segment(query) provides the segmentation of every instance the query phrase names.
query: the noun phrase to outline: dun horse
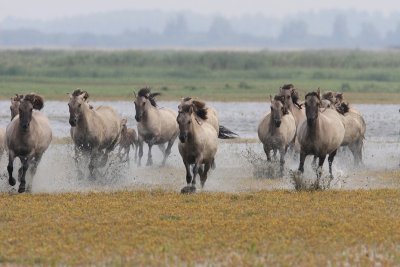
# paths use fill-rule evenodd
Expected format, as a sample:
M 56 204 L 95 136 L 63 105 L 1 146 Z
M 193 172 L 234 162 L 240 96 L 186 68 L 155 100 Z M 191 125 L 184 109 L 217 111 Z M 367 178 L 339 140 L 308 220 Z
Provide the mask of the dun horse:
M 134 100 L 136 114 L 135 118 L 138 123 L 138 132 L 139 154 L 138 166 L 141 166 L 141 161 L 143 154 L 143 142 L 147 143 L 149 148 L 148 153 L 147 166 L 151 166 L 153 163 L 151 150 L 153 145 L 158 145 L 164 155 L 162 163 L 164 167 L 167 157 L 171 154 L 171 149 L 179 133 L 178 125 L 176 119 L 177 115 L 176 112 L 168 108 L 158 108 L 155 97 L 161 94 L 159 93 L 151 93 L 150 88 L 141 88 Z M 166 150 L 165 148 L 165 143 L 168 143 Z
M 43 105 L 43 98 L 35 94 L 29 94 L 24 97 L 19 106 L 19 116 L 16 116 L 8 126 L 6 132 L 6 142 L 8 150 L 9 160 L 7 168 L 9 176 L 9 183 L 12 187 L 16 184 L 16 180 L 13 177 L 13 163 L 16 156 L 20 159 L 22 166 L 19 170 L 18 174 L 20 181 L 18 192 L 21 193 L 26 191 L 26 173 L 30 164 L 32 164 L 31 171 L 32 177 L 36 174 L 37 167 L 41 160 L 43 153 L 46 151 L 50 144 L 52 139 L 52 133 L 48 119 L 43 114 L 38 111 L 42 109 Z
M 273 100 L 271 95 L 270 97 L 271 105 L 271 112 L 264 117 L 260 123 L 258 127 L 258 136 L 263 145 L 267 157 L 267 161 L 271 161 L 270 151 L 272 150 L 275 157 L 277 150 L 279 150 L 280 156 L 280 170 L 281 176 L 283 172 L 285 160 L 284 159 L 289 143 L 293 142 L 295 137 L 296 129 L 295 119 L 291 113 L 283 104 L 284 96 L 275 96 Z
M 366 128 L 366 124 L 360 112 L 343 101 L 343 94 L 331 92 L 326 92 L 322 97 L 325 101 L 329 101 L 330 105 L 344 116 L 341 116 L 345 129 L 345 134 L 341 146 L 348 146 L 353 155 L 354 159 L 354 163 L 356 166 L 362 163 L 362 154 L 363 144 L 365 137 Z
M 135 148 L 135 162 L 137 161 L 138 141 L 137 134 L 135 130 L 131 128 L 127 128 L 127 119 L 123 118 L 121 122 L 121 127 L 122 127 L 120 140 L 119 143 L 119 149 L 118 153 L 121 160 L 125 155 L 126 160 L 129 164 L 129 157 L 130 147 L 131 145 L 134 150 Z M 122 149 L 124 150 L 124 154 L 122 154 Z
M 298 93 L 292 84 L 285 84 L 281 89 L 279 95 L 284 97 L 284 104 L 287 110 L 291 112 L 294 118 L 296 123 L 296 127 L 298 127 L 306 118 L 305 112 L 300 103 L 298 103 L 299 99 L 299 95 Z
M 329 171 L 331 179 L 333 178 L 332 169 L 332 164 L 338 148 L 339 148 L 343 140 L 345 132 L 344 126 L 339 113 L 332 109 L 325 109 L 323 113 L 320 110 L 321 104 L 320 93 L 318 89 L 318 92 L 311 92 L 306 95 L 305 100 L 305 107 L 307 120 L 300 125 L 297 130 L 297 136 L 301 147 L 300 158 L 299 171 L 304 172 L 304 162 L 307 155 L 313 155 L 319 158 L 317 173 L 318 180 L 320 177 L 319 171 L 321 170 L 327 154 L 329 155 L 328 159 L 329 165 Z
M 180 142 L 178 147 L 184 163 L 186 171 L 186 180 L 188 186 L 183 188 L 181 192 L 184 193 L 190 193 L 196 191 L 196 177 L 199 173 L 201 186 L 203 187 L 207 179 L 207 175 L 210 168 L 214 166 L 215 156 L 218 146 L 218 133 L 215 128 L 215 125 L 210 124 L 207 117 L 208 113 L 204 103 L 199 101 L 196 107 L 194 103 L 188 103 L 182 102 L 177 119 L 179 126 L 179 138 Z M 190 168 L 191 164 L 193 167 L 193 176 L 191 173 Z
M 68 104 L 70 116 L 69 121 L 71 128 L 71 136 L 75 145 L 75 161 L 78 166 L 79 157 L 82 152 L 90 156 L 89 169 L 91 179 L 95 178 L 94 172 L 98 167 L 102 167 L 107 163 L 108 155 L 115 147 L 119 140 L 121 129 L 121 119 L 117 113 L 113 108 L 106 106 L 101 106 L 94 108 L 88 104 L 87 100 L 89 96 L 88 92 L 77 89 L 70 95 L 70 99 Z

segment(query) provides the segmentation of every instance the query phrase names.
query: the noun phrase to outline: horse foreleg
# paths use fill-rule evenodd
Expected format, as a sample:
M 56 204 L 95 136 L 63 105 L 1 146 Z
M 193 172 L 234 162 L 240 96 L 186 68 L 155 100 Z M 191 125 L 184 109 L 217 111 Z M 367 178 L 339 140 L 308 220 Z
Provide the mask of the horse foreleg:
M 317 168 L 317 158 L 319 158 L 315 155 L 314 154 L 313 159 L 311 165 L 314 170 L 318 169 Z
M 152 153 L 151 150 L 153 145 L 152 143 L 148 143 L 148 149 L 149 147 L 148 153 L 148 157 L 147 161 L 146 166 L 151 166 L 153 163 L 152 157 Z
M 201 168 L 201 159 L 197 159 L 193 167 L 193 175 L 192 184 L 195 188 L 196 182 L 196 177 L 199 172 L 199 168 L 201 173 L 204 171 Z
M 280 176 L 284 176 L 283 175 L 285 160 L 286 148 L 284 146 L 279 149 L 280 157 Z
M 25 192 L 26 180 L 26 173 L 28 169 L 29 165 L 28 160 L 25 156 L 24 158 L 20 158 L 22 165 L 23 170 L 21 180 L 18 191 L 18 193 L 22 193 Z
M 302 173 L 304 173 L 304 163 L 307 155 L 306 154 L 302 149 L 300 152 L 300 161 L 298 170 Z
M 337 152 L 337 150 L 333 151 L 333 152 L 329 154 L 328 161 L 329 165 L 330 181 L 335 177 L 333 177 L 332 168 L 332 164 L 335 156 Z
M 130 146 L 129 144 L 126 148 L 125 146 L 126 160 L 128 163 L 129 165 L 129 160 L 130 160 L 129 156 L 130 150 Z
M 205 183 L 207 179 L 207 174 L 210 169 L 211 165 L 210 163 L 205 163 L 204 166 L 204 170 L 202 170 L 202 174 L 200 176 L 201 187 L 203 188 Z
M 14 186 L 16 183 L 15 177 L 14 179 L 12 175 L 13 171 L 13 164 L 15 157 L 13 153 L 11 152 L 13 151 L 9 151 L 8 156 L 9 156 L 9 160 L 8 164 L 7 169 L 9 176 L 9 184 L 12 186 Z
M 138 144 L 139 146 L 139 152 L 138 157 L 139 155 L 138 164 L 139 168 L 141 165 L 141 160 L 143 156 L 143 140 L 139 140 Z
M 94 180 L 96 179 L 94 172 L 97 167 L 98 155 L 97 151 L 92 151 L 91 155 L 90 156 L 89 167 L 89 171 L 90 175 L 89 179 Z
M 190 185 L 192 181 L 192 175 L 190 171 L 190 164 L 188 162 L 184 161 L 184 163 L 186 171 L 186 180 L 188 185 Z
M 322 173 L 322 169 L 326 156 L 327 155 L 322 155 L 324 156 L 319 156 L 319 160 L 318 167 L 316 171 L 317 179 L 317 184 L 319 187 L 319 183 Z
M 139 147 L 137 142 L 136 142 L 132 144 L 132 146 L 135 150 L 134 160 L 136 164 L 137 161 L 137 159 L 138 149 Z
M 264 151 L 267 157 L 267 161 L 270 162 L 271 160 L 270 152 L 271 148 L 267 145 L 265 145 L 263 146 L 264 150 Z

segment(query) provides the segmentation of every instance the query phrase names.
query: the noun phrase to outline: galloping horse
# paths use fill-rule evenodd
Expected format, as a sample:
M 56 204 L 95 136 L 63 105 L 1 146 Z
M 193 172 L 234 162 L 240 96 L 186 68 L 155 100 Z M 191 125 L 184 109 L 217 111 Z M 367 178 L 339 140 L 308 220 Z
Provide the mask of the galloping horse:
M 297 136 L 301 147 L 300 158 L 299 171 L 304 172 L 304 162 L 307 155 L 313 155 L 319 158 L 317 173 L 318 180 L 320 176 L 318 172 L 322 167 L 326 157 L 329 154 L 328 160 L 329 164 L 329 172 L 332 180 L 333 179 L 332 168 L 332 164 L 338 148 L 339 148 L 343 140 L 345 133 L 345 129 L 340 115 L 336 110 L 330 109 L 325 109 L 324 112 L 320 112 L 321 103 L 320 92 L 318 88 L 318 92 L 309 92 L 305 97 L 305 107 L 307 120 L 300 125 L 297 130 Z
M 37 167 L 41 160 L 43 153 L 46 151 L 50 144 L 52 139 L 52 133 L 48 119 L 39 110 L 43 109 L 44 102 L 42 97 L 32 93 L 25 96 L 19 106 L 19 115 L 14 118 L 8 126 L 6 130 L 6 144 L 7 144 L 9 160 L 7 168 L 9 176 L 9 183 L 12 187 L 16 184 L 16 180 L 12 177 L 14 160 L 17 156 L 21 160 L 22 166 L 19 170 L 20 185 L 18 191 L 20 194 L 26 191 L 26 173 L 30 164 L 32 164 L 31 171 L 32 177 L 36 174 Z
M 205 107 L 204 103 L 199 101 L 195 107 L 194 103 L 187 103 L 183 102 L 180 106 L 179 114 L 177 118 L 180 132 L 179 137 L 180 142 L 178 147 L 186 170 L 186 179 L 188 186 L 183 188 L 180 192 L 185 193 L 190 193 L 195 191 L 196 177 L 198 173 L 200 176 L 201 187 L 203 187 L 207 179 L 207 174 L 210 168 L 214 165 L 215 157 L 218 146 L 218 133 L 215 128 L 215 125 L 208 123 L 208 111 Z M 193 165 L 193 177 L 190 171 L 190 166 Z
M 94 170 L 98 167 L 104 166 L 108 159 L 108 155 L 115 147 L 119 140 L 121 129 L 121 119 L 117 113 L 113 108 L 105 106 L 101 106 L 94 108 L 88 104 L 87 99 L 89 98 L 89 94 L 85 91 L 77 89 L 70 95 L 70 99 L 68 104 L 70 116 L 69 121 L 71 128 L 71 136 L 75 145 L 75 161 L 78 166 L 80 152 L 84 152 L 90 155 L 89 169 L 91 178 L 94 178 Z
M 258 127 L 258 136 L 263 145 L 267 157 L 267 161 L 271 161 L 270 152 L 272 149 L 275 156 L 277 150 L 279 150 L 280 156 L 280 171 L 282 176 L 285 161 L 284 159 L 289 143 L 293 142 L 294 138 L 295 138 L 296 128 L 295 120 L 291 112 L 287 110 L 283 103 L 284 99 L 284 96 L 275 96 L 274 99 L 270 95 L 271 107 L 271 112 L 264 117 L 260 123 Z
M 143 142 L 147 143 L 149 148 L 147 161 L 146 165 L 150 167 L 153 163 L 151 150 L 153 145 L 158 145 L 164 155 L 162 165 L 165 165 L 166 160 L 171 152 L 171 148 L 179 133 L 178 123 L 176 122 L 177 113 L 171 109 L 165 108 L 158 108 L 155 97 L 161 94 L 159 93 L 151 93 L 150 88 L 141 88 L 139 91 L 134 101 L 136 113 L 135 118 L 138 123 L 138 132 L 139 154 L 138 166 L 141 166 L 141 161 L 143 154 Z M 168 143 L 166 150 L 165 148 L 165 143 Z

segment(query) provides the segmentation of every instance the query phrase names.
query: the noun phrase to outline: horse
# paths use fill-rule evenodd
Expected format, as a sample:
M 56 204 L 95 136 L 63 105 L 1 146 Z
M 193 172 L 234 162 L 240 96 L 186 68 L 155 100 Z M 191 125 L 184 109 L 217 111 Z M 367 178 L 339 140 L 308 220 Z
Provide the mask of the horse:
M 11 115 L 11 122 L 14 118 L 14 117 L 18 115 L 19 113 L 19 108 L 20 104 L 24 97 L 23 95 L 16 94 L 15 96 L 11 97 L 11 103 L 10 107 Z
M 149 148 L 147 161 L 146 165 L 150 167 L 153 163 L 151 150 L 153 145 L 158 145 L 164 155 L 162 163 L 162 166 L 164 166 L 168 157 L 171 153 L 171 149 L 179 133 L 179 129 L 177 121 L 176 122 L 177 113 L 171 109 L 167 108 L 158 108 L 155 97 L 160 95 L 160 93 L 151 93 L 150 88 L 141 88 L 135 97 L 134 104 L 136 113 L 135 118 L 138 123 L 138 133 L 139 155 L 138 166 L 141 166 L 141 161 L 143 154 L 143 142 L 147 143 Z M 165 143 L 168 143 L 166 150 L 165 148 Z
M 44 152 L 46 151 L 50 144 L 52 139 L 52 131 L 47 117 L 40 112 L 44 104 L 43 98 L 40 96 L 33 93 L 25 95 L 19 106 L 19 115 L 15 117 L 7 127 L 6 132 L 6 142 L 8 150 L 8 155 L 9 159 L 7 169 L 9 176 L 9 183 L 12 187 L 16 184 L 16 180 L 13 177 L 13 163 L 16 156 L 20 159 L 22 166 L 19 170 L 18 174 L 20 181 L 18 192 L 21 193 L 25 192 L 26 188 L 26 173 L 31 163 L 32 165 L 30 171 L 33 177 L 36 173 L 37 167 L 40 162 Z M 28 191 L 30 190 L 30 186 L 28 186 Z
M 328 91 L 322 97 L 324 101 L 329 101 L 331 107 L 335 109 L 342 114 L 341 118 L 343 122 L 345 129 L 345 133 L 343 141 L 341 146 L 348 146 L 353 155 L 354 161 L 355 166 L 362 164 L 362 151 L 364 139 L 365 139 L 366 125 L 361 113 L 357 110 L 344 101 L 343 94 Z
M 138 143 L 138 139 L 137 134 L 135 130 L 131 128 L 127 128 L 127 120 L 125 117 L 121 122 L 121 127 L 122 127 L 120 140 L 119 143 L 119 149 L 118 154 L 121 159 L 125 156 L 126 156 L 126 160 L 129 164 L 129 157 L 130 147 L 132 144 L 132 146 L 135 150 L 135 163 L 137 159 Z M 121 153 L 123 148 L 124 150 L 124 155 Z
M 327 154 L 328 155 L 329 171 L 331 180 L 333 179 L 332 168 L 332 164 L 338 148 L 341 146 L 345 133 L 345 128 L 339 113 L 335 110 L 331 109 L 324 109 L 323 113 L 320 109 L 321 105 L 320 90 L 319 92 L 319 88 L 317 92 L 310 92 L 305 97 L 305 107 L 307 120 L 300 125 L 297 130 L 297 135 L 300 146 L 300 162 L 298 170 L 303 173 L 304 171 L 304 162 L 307 155 L 313 155 L 318 157 L 319 159 L 317 171 L 317 179 L 321 178 L 318 169 L 321 170 Z
M 285 161 L 284 158 L 288 148 L 289 144 L 294 141 L 295 136 L 296 132 L 296 127 L 295 120 L 291 112 L 287 110 L 283 103 L 284 99 L 284 96 L 275 96 L 273 99 L 270 95 L 271 107 L 271 112 L 264 117 L 259 124 L 258 129 L 258 136 L 263 145 L 267 157 L 267 161 L 271 161 L 270 151 L 273 150 L 275 157 L 277 149 L 279 150 L 280 156 L 280 170 L 281 176 L 283 173 L 284 165 Z
M 88 104 L 89 93 L 80 89 L 76 89 L 70 96 L 68 105 L 70 114 L 69 123 L 71 127 L 71 136 L 75 146 L 75 160 L 77 167 L 79 162 L 80 153 L 88 154 L 90 158 L 89 166 L 90 176 L 91 179 L 95 179 L 94 172 L 98 167 L 103 167 L 107 162 L 109 153 L 114 150 L 115 146 L 118 144 L 121 132 L 121 119 L 117 113 L 112 107 L 106 106 L 100 106 L 96 108 L 93 107 Z
M 297 127 L 304 121 L 305 121 L 306 117 L 304 109 L 302 108 L 302 104 L 298 103 L 299 99 L 299 95 L 293 84 L 286 84 L 280 89 L 279 96 L 284 96 L 284 104 L 286 109 L 291 112 L 293 116 L 295 119 L 296 127 Z
M 221 139 L 232 139 L 237 137 L 238 135 L 219 123 L 219 120 L 217 111 L 213 107 L 209 107 L 205 108 L 205 103 L 201 101 L 194 99 L 190 97 L 185 97 L 187 98 L 182 98 L 181 103 L 178 107 L 179 112 L 181 110 L 183 105 L 192 105 L 194 110 L 195 115 L 198 120 L 202 120 L 202 117 L 205 117 L 200 113 L 207 110 L 207 122 L 213 126 L 217 132 L 218 134 L 218 138 Z M 199 117 L 197 114 L 198 112 L 200 115 Z
M 179 113 L 177 117 L 177 121 L 179 125 L 179 138 L 180 142 L 178 146 L 179 151 L 186 169 L 186 178 L 187 186 L 180 191 L 183 193 L 191 193 L 196 191 L 196 177 L 198 173 L 200 176 L 201 187 L 203 188 L 206 181 L 208 172 L 214 166 L 215 157 L 218 147 L 218 133 L 215 128 L 215 126 L 209 123 L 207 117 L 208 111 L 205 107 L 205 103 L 199 101 L 196 108 L 194 103 L 182 103 L 180 106 Z M 193 175 L 190 173 L 190 165 L 193 165 Z M 198 106 L 204 107 L 199 110 Z

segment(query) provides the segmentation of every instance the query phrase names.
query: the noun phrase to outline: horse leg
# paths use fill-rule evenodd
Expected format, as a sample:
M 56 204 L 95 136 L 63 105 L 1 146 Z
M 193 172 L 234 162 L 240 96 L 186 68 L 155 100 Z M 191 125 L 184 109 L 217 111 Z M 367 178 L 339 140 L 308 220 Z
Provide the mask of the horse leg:
M 163 143 L 164 144 L 159 144 L 158 146 L 164 157 L 165 155 L 165 144 Z
M 13 163 L 15 158 L 14 153 L 11 152 L 13 151 L 9 151 L 9 160 L 8 164 L 7 169 L 9 176 L 9 184 L 12 186 L 14 186 L 16 183 L 15 177 L 14 179 L 12 175 L 13 171 Z
M 132 146 L 135 150 L 135 154 L 134 158 L 135 164 L 137 162 L 137 158 L 138 150 L 139 147 L 137 142 L 133 144 L 132 145 Z
M 306 154 L 302 149 L 300 152 L 300 161 L 298 170 L 302 173 L 304 173 L 304 163 L 306 158 Z
M 188 185 L 190 185 L 192 181 L 192 176 L 190 170 L 190 164 L 188 162 L 184 161 L 184 163 L 186 171 L 186 180 Z
M 329 184 L 331 182 L 334 177 L 333 178 L 332 169 L 332 164 L 335 156 L 337 152 L 337 150 L 333 151 L 333 152 L 329 154 L 328 160 L 329 166 L 330 180 Z
M 279 149 L 280 157 L 280 176 L 284 176 L 283 175 L 285 160 L 284 158 L 286 153 L 286 148 L 284 146 Z
M 275 147 L 273 150 L 273 156 L 275 162 L 277 159 L 277 150 Z
M 92 180 L 96 180 L 95 174 L 94 173 L 97 167 L 98 155 L 97 151 L 93 150 L 90 156 L 89 169 L 90 175 L 89 179 Z
M 79 165 L 79 160 L 80 156 L 79 155 L 80 151 L 78 147 L 75 144 L 74 149 L 75 154 L 74 159 L 75 165 L 78 173 L 78 177 L 82 177 L 83 176 L 83 172 L 80 170 Z
M 327 155 L 322 155 L 324 156 L 319 156 L 319 160 L 318 167 L 316 171 L 317 179 L 317 184 L 319 188 L 319 182 L 322 175 L 322 169 L 326 156 Z
M 205 165 L 204 163 L 204 170 L 203 170 L 201 175 L 200 176 L 201 187 L 203 188 L 205 183 L 207 179 L 207 174 L 210 169 L 211 165 L 210 163 L 206 163 Z
M 203 171 L 202 168 L 201 163 L 200 165 L 201 160 L 199 158 L 195 163 L 193 167 L 193 173 L 192 186 L 195 187 L 196 183 L 196 177 L 199 172 L 199 168 L 201 173 Z
M 122 156 L 122 151 L 123 147 L 120 145 L 119 144 L 118 153 L 117 154 L 120 160 L 121 161 L 122 161 L 123 155 Z
M 143 154 L 143 139 L 142 141 L 140 137 L 140 140 L 138 142 L 139 150 L 139 154 L 138 167 L 142 166 L 141 165 L 141 161 Z
M 267 161 L 270 162 L 271 160 L 270 152 L 271 148 L 267 145 L 264 145 L 264 151 L 267 157 Z
M 148 149 L 149 147 L 148 153 L 148 157 L 147 161 L 146 166 L 150 166 L 153 165 L 152 155 L 151 150 L 153 145 L 152 143 L 148 143 Z
M 128 145 L 125 149 L 126 156 L 126 160 L 128 163 L 129 165 L 129 160 L 130 160 L 129 156 L 130 150 L 130 145 Z
M 30 192 L 32 187 L 33 178 L 36 174 L 37 170 L 37 168 L 42 158 L 43 154 L 39 154 L 35 155 L 33 162 L 32 160 L 32 165 L 30 169 L 31 181 L 28 185 L 27 188 L 27 192 Z
M 25 158 L 20 158 L 22 165 L 23 171 L 20 184 L 19 186 L 18 193 L 22 193 L 25 192 L 26 178 L 26 173 L 28 169 L 29 165 L 28 160 L 28 158 L 24 157 Z
M 317 158 L 319 158 L 315 155 L 314 154 L 313 159 L 311 165 L 314 170 L 318 169 L 317 168 Z
M 176 139 L 176 137 L 172 139 L 168 142 L 168 143 L 167 147 L 165 151 L 163 162 L 162 161 L 162 166 L 164 166 L 167 158 L 171 153 L 171 149 Z

